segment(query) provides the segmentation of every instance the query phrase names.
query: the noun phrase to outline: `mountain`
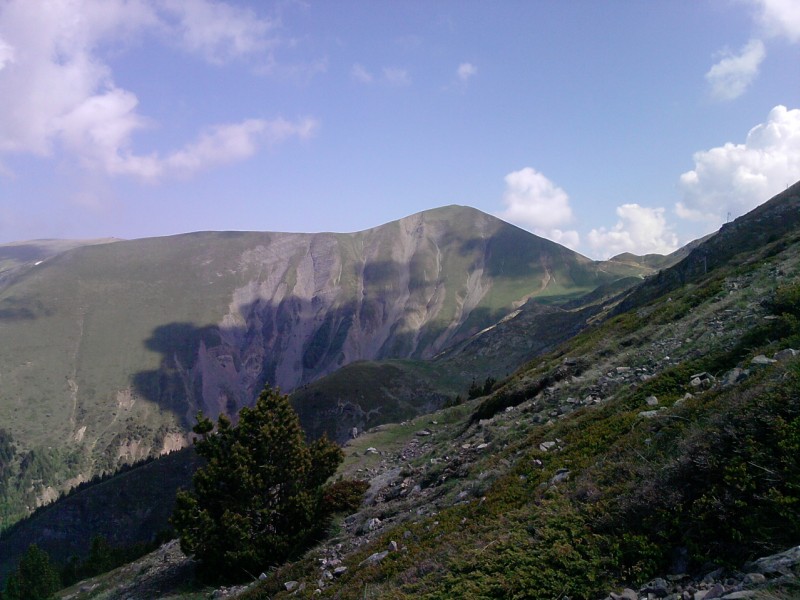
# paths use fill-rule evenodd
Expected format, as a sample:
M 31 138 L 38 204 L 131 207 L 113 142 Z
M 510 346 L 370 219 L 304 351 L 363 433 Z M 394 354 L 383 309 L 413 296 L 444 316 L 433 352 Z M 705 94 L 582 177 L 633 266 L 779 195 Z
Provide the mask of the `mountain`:
M 0 355 L 2 436 L 15 451 L 2 471 L 6 478 L 3 520 L 8 523 L 71 485 L 122 464 L 182 447 L 198 409 L 215 418 L 221 411 L 233 415 L 253 399 L 267 381 L 289 392 L 359 360 L 430 359 L 512 314 L 531 299 L 551 303 L 565 302 L 618 278 L 643 272 L 639 266 L 596 262 L 474 209 L 453 205 L 421 213 L 378 227 L 353 234 L 317 233 L 202 232 L 177 236 L 85 245 L 61 252 L 62 247 L 31 243 L 17 246 L 13 257 L 22 267 L 0 292 Z M 459 388 L 437 386 L 442 393 L 413 407 L 414 412 L 438 407 Z M 387 407 L 385 418 L 399 414 Z
M 339 476 L 367 479 L 371 486 L 359 511 L 332 526 L 330 539 L 237 594 L 247 600 L 315 594 L 335 598 L 568 597 L 585 600 L 607 597 L 677 597 L 796 598 L 800 563 L 800 396 L 800 182 L 698 245 L 678 262 L 632 287 L 611 285 L 579 302 L 544 308 L 567 312 L 593 311 L 567 338 L 500 380 L 488 395 L 400 423 L 375 428 L 349 441 Z M 171 544 L 143 560 L 61 593 L 61 597 L 135 597 L 145 589 L 153 598 L 232 593 L 187 586 L 188 561 Z M 428 366 L 432 370 L 471 347 L 468 361 L 484 352 L 490 360 L 519 344 L 538 311 L 521 311 L 444 352 Z M 391 368 L 422 368 L 402 361 L 351 365 L 365 371 L 364 389 L 392 380 Z M 530 318 L 518 330 L 510 327 L 520 317 Z M 37 539 L 32 520 L 25 539 Z
M 111 243 L 119 240 L 115 238 L 104 238 L 104 239 L 70 240 L 46 239 L 12 243 L 0 244 L 0 290 L 9 285 L 18 276 L 30 269 L 41 264 L 46 260 L 71 249 L 83 246 Z

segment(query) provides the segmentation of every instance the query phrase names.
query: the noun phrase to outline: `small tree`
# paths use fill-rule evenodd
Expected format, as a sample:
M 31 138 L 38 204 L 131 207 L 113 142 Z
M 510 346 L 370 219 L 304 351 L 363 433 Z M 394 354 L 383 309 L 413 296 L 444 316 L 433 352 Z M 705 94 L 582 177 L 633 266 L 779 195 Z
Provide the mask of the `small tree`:
M 266 387 L 253 408 L 243 408 L 239 414 L 239 423 L 235 428 L 225 415 L 219 417 L 215 432 L 212 422 L 200 413 L 194 431 L 199 437 L 195 442 L 196 452 L 208 462 L 193 477 L 194 490 L 178 492 L 172 523 L 180 538 L 182 550 L 202 561 L 206 576 L 240 579 L 259 572 L 268 566 L 278 564 L 302 549 L 319 534 L 325 520 L 322 507 L 322 487 L 343 459 L 343 452 L 325 437 L 308 446 L 298 419 L 286 396 Z
M 60 589 L 61 583 L 57 570 L 52 566 L 48 554 L 39 548 L 35 544 L 31 544 L 21 559 L 17 570 L 10 574 L 6 582 L 5 592 L 2 596 L 3 600 L 48 600 L 53 597 L 54 593 Z

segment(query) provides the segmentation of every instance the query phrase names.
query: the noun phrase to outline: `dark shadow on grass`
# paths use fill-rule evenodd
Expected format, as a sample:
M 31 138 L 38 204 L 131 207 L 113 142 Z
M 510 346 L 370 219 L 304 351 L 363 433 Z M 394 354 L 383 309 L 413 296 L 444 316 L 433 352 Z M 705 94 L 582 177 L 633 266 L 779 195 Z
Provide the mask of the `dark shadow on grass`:
M 494 323 L 505 315 L 505 311 L 477 307 L 455 325 L 434 320 L 417 329 L 413 309 L 395 306 L 396 299 L 406 293 L 413 308 L 426 301 L 436 282 L 398 282 L 402 266 L 390 261 L 371 264 L 362 271 L 364 293 L 361 297 L 344 302 L 316 297 L 309 299 L 290 296 L 277 302 L 257 301 L 241 307 L 236 315 L 241 325 L 229 327 L 179 322 L 165 324 L 155 328 L 144 345 L 161 356 L 159 368 L 136 373 L 133 377 L 134 390 L 138 395 L 179 416 L 186 428 L 192 427 L 198 409 L 213 418 L 222 413 L 234 415 L 242 406 L 251 406 L 266 383 L 288 392 L 318 379 L 354 361 L 425 357 L 433 355 Z

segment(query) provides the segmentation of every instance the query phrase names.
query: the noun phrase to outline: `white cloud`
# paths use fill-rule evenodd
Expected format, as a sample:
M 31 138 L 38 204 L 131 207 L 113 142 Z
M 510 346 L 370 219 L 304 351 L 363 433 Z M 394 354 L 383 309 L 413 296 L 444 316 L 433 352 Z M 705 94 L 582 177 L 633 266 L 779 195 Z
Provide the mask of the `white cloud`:
M 572 230 L 563 231 L 560 227 L 572 221 L 572 213 L 567 193 L 541 173 L 529 166 L 518 171 L 512 172 L 505 176 L 506 188 L 503 199 L 506 209 L 499 214 L 500 218 L 520 225 L 542 236 L 574 249 L 578 246 L 580 239 L 578 233 Z
M 461 63 L 457 69 L 457 75 L 460 81 L 466 83 L 470 79 L 477 74 L 477 67 L 476 67 L 470 63 Z
M 577 231 L 571 230 L 563 231 L 557 228 L 544 231 L 538 234 L 572 250 L 577 250 L 580 244 L 580 236 Z
M 694 154 L 695 168 L 681 175 L 679 184 L 682 191 L 682 201 L 676 205 L 676 212 L 681 218 L 707 222 L 710 226 L 717 227 L 724 223 L 728 216 L 737 217 L 754 208 L 800 178 L 800 109 L 791 110 L 779 105 L 771 110 L 766 122 L 758 125 L 750 130 L 743 145 L 731 143 Z
M 312 135 L 319 124 L 313 119 L 307 118 L 296 122 L 292 122 L 282 119 L 270 121 L 259 119 L 251 119 L 238 124 L 218 125 L 201 135 L 197 141 L 170 155 L 162 163 L 163 169 L 180 174 L 191 174 L 202 169 L 247 158 L 255 153 L 261 144 L 277 144 L 291 137 L 306 138 Z
M 0 72 L 8 63 L 13 63 L 15 59 L 15 55 L 14 48 L 11 46 L 0 37 Z
M 131 149 L 132 136 L 152 122 L 138 112 L 138 100 L 134 92 L 116 86 L 110 66 L 103 61 L 98 49 L 102 44 L 120 42 L 146 32 L 177 37 L 181 45 L 215 63 L 265 49 L 269 22 L 257 19 L 250 11 L 207 0 L 172 1 L 168 0 L 67 0 L 48 3 L 46 11 L 38 1 L 10 0 L 0 7 L 0 92 L 3 98 L 3 109 L 0 113 L 0 153 L 28 153 L 46 157 L 61 150 L 85 166 L 113 175 L 126 174 L 152 181 L 160 177 L 193 172 L 201 168 L 251 156 L 258 145 L 286 137 L 306 137 L 310 132 L 307 122 L 248 120 L 236 125 L 217 126 L 186 147 L 159 160 L 157 153 L 134 155 Z M 211 147 L 219 153 L 212 157 Z
M 505 176 L 506 188 L 503 200 L 507 209 L 500 214 L 502 218 L 534 228 L 543 229 L 553 228 L 570 222 L 572 218 L 572 212 L 567 193 L 542 174 L 529 166 L 518 171 L 512 172 Z
M 373 82 L 374 76 L 364 67 L 360 64 L 354 64 L 351 70 L 351 77 L 355 80 L 361 83 L 367 84 Z
M 405 69 L 394 67 L 384 67 L 382 70 L 384 81 L 390 85 L 400 87 L 410 85 L 411 81 L 410 73 Z
M 165 24 L 186 50 L 197 53 L 213 64 L 221 64 L 232 59 L 261 52 L 269 48 L 275 42 L 266 35 L 275 30 L 276 24 L 269 19 L 259 18 L 253 10 L 234 6 L 221 2 L 214 2 L 207 0 L 160 0 L 159 4 L 165 14 Z
M 766 56 L 766 51 L 763 43 L 757 39 L 749 41 L 742 49 L 739 54 L 733 54 L 729 51 L 724 51 L 721 60 L 712 66 L 710 70 L 706 73 L 705 77 L 711 88 L 711 94 L 716 100 L 727 101 L 735 99 L 742 95 L 756 78 L 758 74 L 760 65 Z
M 666 222 L 663 208 L 653 208 L 643 207 L 637 204 L 625 204 L 617 207 L 616 212 L 619 220 L 615 226 L 609 230 L 605 228 L 593 229 L 588 233 L 588 242 L 597 254 L 607 257 L 613 256 L 624 252 L 630 252 L 640 255 L 651 253 L 667 254 L 672 252 L 678 248 L 678 240 L 676 235 L 671 231 Z
M 759 10 L 758 19 L 762 26 L 769 35 L 786 37 L 790 42 L 800 42 L 800 4 L 795 0 L 751 0 Z

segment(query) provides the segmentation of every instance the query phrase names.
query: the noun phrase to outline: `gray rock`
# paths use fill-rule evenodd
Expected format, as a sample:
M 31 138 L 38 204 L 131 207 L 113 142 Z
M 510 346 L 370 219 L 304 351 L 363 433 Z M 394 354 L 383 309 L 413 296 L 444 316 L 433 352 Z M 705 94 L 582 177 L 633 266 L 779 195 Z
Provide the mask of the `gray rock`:
M 762 354 L 763 355 L 758 355 L 751 359 L 751 363 L 757 365 L 768 365 L 773 364 L 777 362 L 775 359 L 771 359 Z
M 652 410 L 650 411 L 642 411 L 638 413 L 638 417 L 649 419 L 657 417 L 660 413 L 662 411 L 658 410 Z
M 426 428 L 415 432 L 415 435 L 419 437 L 423 437 L 430 436 L 432 432 L 428 429 Z
M 704 600 L 710 600 L 722 597 L 725 593 L 725 588 L 721 583 L 716 583 L 711 587 L 709 588 L 707 593 L 704 597 Z
M 377 564 L 387 557 L 389 554 L 389 550 L 376 553 L 371 555 L 360 564 L 365 565 L 372 565 Z
M 756 598 L 758 594 L 752 590 L 741 590 L 732 592 L 731 592 L 721 596 L 722 600 L 739 600 L 752 598 Z
M 391 540 L 389 544 L 388 550 L 391 552 L 397 552 L 398 550 L 398 545 L 396 541 L 392 540 Z
M 648 396 L 645 400 L 646 404 L 649 406 L 656 406 L 660 403 L 659 402 L 656 396 Z
M 720 578 L 724 572 L 724 569 L 718 568 L 708 573 L 703 577 L 702 581 L 705 583 L 713 584 L 716 580 Z
M 570 475 L 570 470 L 561 468 L 557 470 L 555 475 L 550 479 L 550 484 L 556 484 L 568 480 Z
M 640 594 L 650 595 L 651 594 L 659 598 L 664 598 L 670 593 L 671 587 L 667 581 L 661 578 L 655 578 L 640 589 Z
M 723 376 L 723 380 L 722 382 L 723 386 L 730 386 L 740 382 L 746 378 L 748 373 L 747 371 L 737 367 L 729 371 Z
M 781 362 L 789 360 L 793 358 L 798 355 L 798 351 L 794 349 L 790 348 L 785 349 L 781 350 L 773 355 L 773 359 Z
M 353 438 L 357 438 L 359 434 L 359 432 L 358 427 L 353 427 L 351 431 L 351 437 Z
M 290 592 L 294 590 L 299 584 L 299 582 L 297 581 L 288 581 L 284 583 L 284 586 L 286 590 L 286 591 Z
M 554 441 L 544 441 L 546 442 L 542 442 L 539 446 L 540 451 L 547 451 L 556 446 L 556 442 Z
M 339 566 L 334 569 L 333 573 L 334 577 L 338 577 L 342 575 L 347 571 L 347 567 L 345 566 Z
M 791 574 L 792 570 L 800 567 L 800 546 L 797 546 L 784 552 L 761 558 L 744 566 L 748 570 L 767 575 L 782 575 Z
M 766 577 L 761 573 L 747 573 L 742 581 L 746 584 L 758 584 L 762 583 L 766 581 Z
M 376 448 L 372 447 L 370 447 L 365 450 L 365 454 L 379 454 L 379 452 Z
M 263 581 L 263 580 L 267 579 L 268 575 L 267 577 L 266 573 L 262 572 L 259 576 L 259 580 Z

